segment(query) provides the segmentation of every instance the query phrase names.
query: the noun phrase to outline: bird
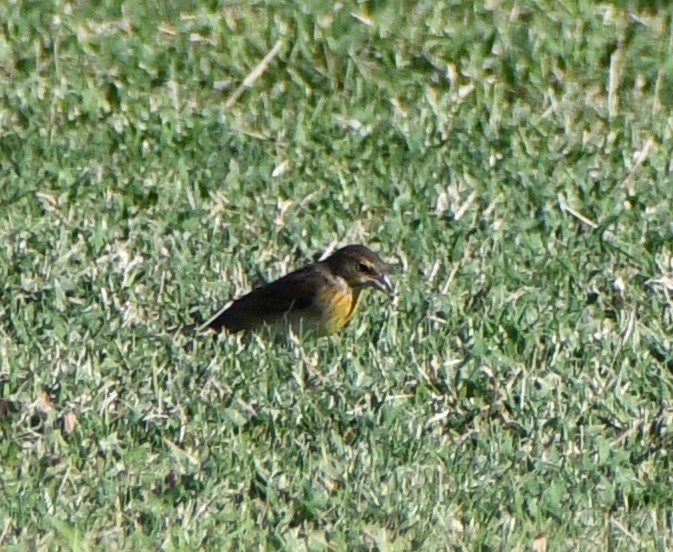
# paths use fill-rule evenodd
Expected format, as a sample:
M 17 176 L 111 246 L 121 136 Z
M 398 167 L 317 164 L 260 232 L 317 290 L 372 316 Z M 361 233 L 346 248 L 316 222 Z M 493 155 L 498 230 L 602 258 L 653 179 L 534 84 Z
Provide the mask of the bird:
M 256 288 L 222 308 L 196 330 L 200 332 L 206 331 L 235 333 L 259 330 L 263 328 L 287 331 L 302 335 L 312 334 L 318 337 L 337 333 L 351 320 L 357 309 L 363 290 L 371 288 L 393 296 L 395 290 L 388 275 L 396 265 L 383 261 L 379 255 L 364 245 L 351 244 L 340 248 L 324 259 L 292 272 L 276 280 Z

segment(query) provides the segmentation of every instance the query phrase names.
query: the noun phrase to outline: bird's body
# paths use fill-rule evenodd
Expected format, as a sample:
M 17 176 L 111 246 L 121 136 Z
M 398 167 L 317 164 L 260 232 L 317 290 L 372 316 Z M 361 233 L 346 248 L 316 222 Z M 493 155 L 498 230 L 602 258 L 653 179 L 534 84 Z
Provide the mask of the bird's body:
M 273 282 L 254 289 L 217 313 L 199 329 L 206 330 L 235 332 L 277 327 L 289 328 L 296 333 L 310 332 L 319 335 L 331 334 L 339 331 L 349 322 L 357 308 L 362 290 L 368 286 L 392 293 L 392 287 L 388 278 L 389 265 L 365 246 L 351 245 L 338 250 L 326 259 L 290 273 Z

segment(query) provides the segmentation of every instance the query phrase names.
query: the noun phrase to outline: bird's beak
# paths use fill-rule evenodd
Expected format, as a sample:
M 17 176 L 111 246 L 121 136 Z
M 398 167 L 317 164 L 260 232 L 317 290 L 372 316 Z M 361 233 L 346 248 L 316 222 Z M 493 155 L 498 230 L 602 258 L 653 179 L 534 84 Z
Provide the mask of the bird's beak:
M 387 274 L 382 273 L 379 277 L 373 280 L 374 286 L 378 289 L 390 295 L 394 295 L 394 287 Z

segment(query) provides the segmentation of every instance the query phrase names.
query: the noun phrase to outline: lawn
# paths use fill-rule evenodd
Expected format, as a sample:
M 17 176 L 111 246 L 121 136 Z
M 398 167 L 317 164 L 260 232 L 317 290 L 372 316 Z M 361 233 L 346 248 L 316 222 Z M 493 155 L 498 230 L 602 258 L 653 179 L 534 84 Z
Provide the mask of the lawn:
M 0 547 L 4 550 L 536 550 L 673 550 L 673 177 L 673 8 L 662 2 L 521 1 L 241 2 L 70 2 L 0 2 Z M 369 293 L 356 319 L 337 337 L 280 343 L 229 335 L 214 339 L 169 334 L 168 327 L 204 320 L 231 298 L 347 243 L 363 243 L 402 265 L 394 300 Z

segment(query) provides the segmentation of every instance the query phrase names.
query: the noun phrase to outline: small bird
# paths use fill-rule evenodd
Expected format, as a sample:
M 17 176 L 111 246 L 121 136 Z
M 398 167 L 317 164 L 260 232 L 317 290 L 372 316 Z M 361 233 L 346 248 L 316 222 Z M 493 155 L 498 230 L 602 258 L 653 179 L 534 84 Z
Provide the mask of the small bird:
M 219 311 L 200 327 L 199 331 L 209 330 L 219 332 L 226 330 L 231 333 L 279 326 L 297 333 L 311 332 L 317 336 L 332 334 L 343 328 L 351 319 L 357 308 L 361 293 L 366 288 L 373 288 L 390 294 L 394 291 L 388 274 L 395 265 L 384 262 L 378 255 L 364 245 L 348 245 L 336 251 L 325 259 L 288 274 L 279 279 L 255 289 Z

